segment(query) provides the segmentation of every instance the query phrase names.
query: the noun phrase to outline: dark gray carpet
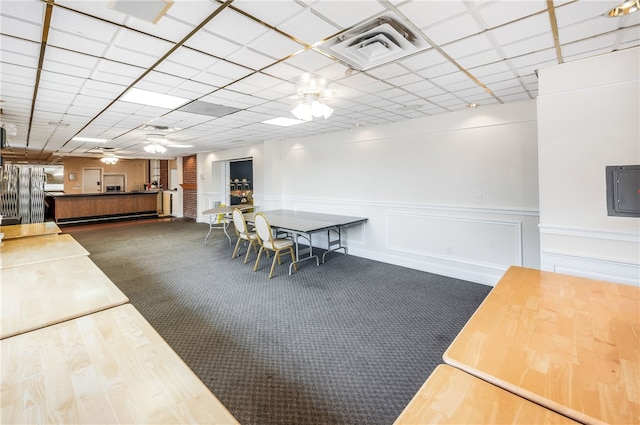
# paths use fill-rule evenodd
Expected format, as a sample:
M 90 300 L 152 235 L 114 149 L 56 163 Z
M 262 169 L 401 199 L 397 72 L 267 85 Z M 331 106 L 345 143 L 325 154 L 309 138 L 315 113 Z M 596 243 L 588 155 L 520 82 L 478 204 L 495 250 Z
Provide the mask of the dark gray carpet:
M 137 224 L 111 228 L 68 231 L 90 252 L 93 260 L 130 299 L 135 306 L 242 424 L 270 425 L 331 424 L 391 424 L 437 365 L 442 363 L 442 353 L 491 289 L 485 286 L 341 254 L 331 254 L 325 264 L 303 263 L 298 273 L 288 276 L 288 265 L 276 266 L 275 278 L 268 280 L 269 260 L 261 262 L 261 268 L 253 274 L 251 264 L 242 265 L 242 257 L 230 260 L 232 249 L 220 231 L 214 231 L 206 246 L 202 243 L 209 226 L 200 223 L 172 221 Z

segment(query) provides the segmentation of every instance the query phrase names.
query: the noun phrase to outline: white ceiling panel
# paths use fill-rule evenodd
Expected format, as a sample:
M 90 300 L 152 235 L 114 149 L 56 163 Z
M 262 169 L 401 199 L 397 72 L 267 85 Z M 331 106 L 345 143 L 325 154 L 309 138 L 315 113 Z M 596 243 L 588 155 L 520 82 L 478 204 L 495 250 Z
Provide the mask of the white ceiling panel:
M 328 38 L 338 32 L 341 29 L 329 23 L 314 13 L 313 14 L 311 9 L 307 8 L 281 23 L 278 27 L 286 33 L 299 39 L 300 40 L 309 44 L 313 44 L 322 40 Z
M 483 28 L 479 26 L 475 19 L 468 13 L 459 15 L 449 20 L 424 28 L 423 29 L 424 34 L 437 44 L 444 45 L 451 42 L 482 32 Z
M 303 6 L 295 2 L 290 2 L 278 0 L 235 0 L 232 4 L 233 8 L 237 8 L 274 27 L 279 25 L 280 23 L 296 14 L 302 10 Z
M 551 3 L 557 17 L 561 55 L 557 59 L 547 0 L 393 0 L 389 1 L 333 0 L 236 0 L 205 24 L 222 5 L 221 1 L 177 0 L 156 25 L 108 9 L 110 0 L 74 1 L 60 0 L 50 3 L 53 13 L 41 74 L 36 73 L 44 22 L 44 2 L 3 0 L 0 10 L 0 74 L 3 120 L 10 118 L 21 126 L 16 141 L 33 146 L 21 154 L 33 160 L 55 161 L 59 152 L 85 156 L 94 146 L 67 143 L 70 137 L 80 131 L 112 138 L 107 147 L 122 147 L 142 157 L 145 132 L 140 125 L 158 122 L 182 129 L 170 136 L 178 140 L 193 140 L 194 147 L 179 152 L 185 155 L 281 138 L 334 131 L 360 124 L 370 126 L 462 109 L 470 102 L 488 105 L 534 99 L 537 94 L 536 69 L 640 45 L 640 13 L 617 19 L 602 18 L 602 14 L 616 4 L 614 0 L 571 1 L 555 0 Z M 436 44 L 419 53 L 358 73 L 336 58 L 316 51 L 309 45 L 370 20 L 372 16 L 394 16 L 411 28 L 421 28 L 417 35 Z M 292 117 L 290 110 L 301 101 L 293 82 L 307 72 L 327 79 L 334 95 L 326 102 L 336 109 L 332 117 L 287 128 L 264 125 L 260 121 L 278 116 Z M 140 78 L 135 87 L 241 109 L 223 118 L 114 101 Z M 466 73 L 474 76 L 496 93 L 494 98 Z M 55 128 L 48 122 L 68 122 L 68 127 Z M 203 27 L 187 40 L 183 39 L 203 22 Z
M 18 17 L 8 16 L 5 15 L 5 4 L 9 6 L 19 3 L 25 3 L 27 2 L 10 1 L 5 3 L 4 0 L 0 12 L 0 17 L 2 17 L 2 33 L 14 37 L 35 42 L 40 42 L 42 35 L 42 25 L 24 20 Z
M 326 20 L 335 24 L 340 28 L 348 28 L 357 25 L 363 21 L 367 21 L 386 10 L 379 2 L 363 1 L 346 1 L 324 0 L 319 0 L 312 3 L 310 7 L 314 11 L 319 15 L 326 17 Z
M 259 37 L 246 46 L 258 52 L 263 52 L 273 59 L 283 59 L 288 56 L 304 49 L 303 45 L 275 31 L 270 31 Z
M 413 1 L 398 5 L 398 10 L 406 16 L 411 17 L 411 20 L 420 28 L 429 27 L 443 21 L 446 21 L 458 15 L 462 15 L 466 13 L 467 9 L 464 2 L 456 2 L 445 0 L 437 0 L 433 1 Z
M 520 0 L 518 1 L 503 1 L 487 3 L 477 8 L 477 10 L 487 29 L 494 28 L 507 23 L 515 21 L 524 17 L 539 13 L 547 8 L 546 0 Z
M 231 62 L 235 63 L 254 70 L 258 70 L 268 66 L 268 65 L 272 64 L 275 58 L 268 57 L 256 51 L 246 47 L 243 47 L 238 50 L 225 58 Z
M 239 44 L 244 45 L 254 40 L 268 31 L 267 28 L 240 14 L 231 10 L 230 8 L 227 8 L 217 16 L 204 27 L 207 31 Z

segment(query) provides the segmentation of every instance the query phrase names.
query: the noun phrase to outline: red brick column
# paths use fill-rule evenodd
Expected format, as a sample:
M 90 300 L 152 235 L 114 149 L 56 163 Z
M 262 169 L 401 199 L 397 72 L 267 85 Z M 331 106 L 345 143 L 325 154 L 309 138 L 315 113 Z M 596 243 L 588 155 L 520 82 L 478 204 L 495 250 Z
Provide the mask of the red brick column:
M 197 182 L 197 163 L 196 156 L 191 156 L 187 157 L 183 157 L 183 213 L 184 217 L 197 219 L 197 192 L 196 188 Z

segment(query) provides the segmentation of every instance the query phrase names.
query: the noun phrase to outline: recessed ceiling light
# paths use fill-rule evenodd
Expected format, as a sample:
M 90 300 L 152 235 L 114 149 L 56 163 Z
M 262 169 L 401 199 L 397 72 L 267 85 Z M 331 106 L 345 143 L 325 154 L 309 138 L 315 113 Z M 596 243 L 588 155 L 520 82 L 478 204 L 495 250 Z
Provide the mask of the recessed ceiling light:
M 174 148 L 190 148 L 194 147 L 194 145 L 182 144 L 167 144 L 166 146 Z
M 104 143 L 108 141 L 108 139 L 93 138 L 83 137 L 73 137 L 72 140 L 75 141 L 81 142 L 98 143 Z
M 269 119 L 271 120 L 262 121 L 262 123 L 267 124 L 286 127 L 303 123 L 306 121 L 299 120 L 283 117 L 277 117 L 279 118 Z
M 479 106 L 479 104 L 475 103 L 468 103 L 467 106 L 467 108 L 478 108 Z
M 121 99 L 122 101 L 163 108 L 171 109 L 175 109 L 187 103 L 190 99 L 183 98 L 134 88 L 130 88 Z

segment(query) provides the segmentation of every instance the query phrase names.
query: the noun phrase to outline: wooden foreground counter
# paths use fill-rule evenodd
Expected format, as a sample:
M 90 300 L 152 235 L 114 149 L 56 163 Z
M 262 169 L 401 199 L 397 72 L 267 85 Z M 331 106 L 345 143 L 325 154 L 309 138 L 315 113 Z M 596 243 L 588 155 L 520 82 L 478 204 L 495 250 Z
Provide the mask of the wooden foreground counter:
M 90 253 L 69 234 L 55 234 L 7 240 L 3 241 L 0 246 L 0 269 L 70 257 L 86 255 Z
M 34 223 L 0 226 L 0 233 L 4 233 L 4 240 L 14 239 L 26 237 L 46 235 L 49 234 L 57 234 L 61 232 L 61 229 L 53 222 L 44 222 L 40 223 Z
M 640 287 L 606 282 L 512 266 L 479 307 L 444 354 L 445 362 L 539 404 L 584 423 L 640 424 Z
M 75 424 L 101 423 L 120 424 L 238 424 L 236 420 L 132 305 L 127 304 L 72 320 L 0 340 L 2 396 L 0 400 L 1 424 L 27 423 L 32 424 L 58 423 Z
M 577 424 L 577 422 L 486 382 L 465 372 L 447 365 L 439 365 L 433 372 L 409 404 L 394 423 L 394 425 L 443 424 L 569 424 Z
M 8 337 L 126 303 L 128 299 L 104 273 L 98 268 L 88 256 L 79 256 L 55 260 L 8 268 L 0 270 L 0 314 L 0 339 Z

